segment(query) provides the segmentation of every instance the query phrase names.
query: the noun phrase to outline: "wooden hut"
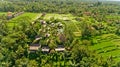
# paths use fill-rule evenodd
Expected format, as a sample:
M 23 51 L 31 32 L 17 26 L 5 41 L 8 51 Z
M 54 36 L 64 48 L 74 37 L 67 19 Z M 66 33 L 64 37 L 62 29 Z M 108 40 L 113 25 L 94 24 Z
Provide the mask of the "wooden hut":
M 43 46 L 41 46 L 41 51 L 44 53 L 49 53 L 50 49 L 49 46 L 45 45 Z
M 58 45 L 55 49 L 55 51 L 60 52 L 66 51 L 65 50 L 65 49 L 64 45 Z
M 66 40 L 66 39 L 65 35 L 61 33 L 61 34 L 58 35 L 61 42 L 65 42 Z
M 13 16 L 12 12 L 8 12 L 7 14 L 7 18 L 8 20 L 12 18 Z
M 47 13 L 42 13 L 41 17 L 44 17 L 46 14 Z
M 41 46 L 39 45 L 41 44 L 32 44 L 34 45 L 30 45 L 29 49 L 31 53 L 32 52 L 38 51 Z
M 91 14 L 91 12 L 84 12 L 84 15 L 90 16 Z
M 46 54 L 51 52 L 51 48 L 50 50 L 49 46 L 46 45 L 42 46 L 38 44 L 33 44 L 35 45 L 30 45 L 30 49 L 29 47 L 30 52 L 35 52 L 39 50 L 40 48 L 41 50 L 41 52 Z M 65 47 L 62 45 L 58 45 L 54 50 L 58 52 L 64 52 L 65 51 Z

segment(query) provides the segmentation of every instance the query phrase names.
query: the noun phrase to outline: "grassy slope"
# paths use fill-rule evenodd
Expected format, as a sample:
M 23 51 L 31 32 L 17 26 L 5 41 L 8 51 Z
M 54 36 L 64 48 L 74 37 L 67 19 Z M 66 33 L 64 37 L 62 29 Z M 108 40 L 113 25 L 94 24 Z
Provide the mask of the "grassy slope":
M 39 17 L 39 14 L 37 13 L 25 13 L 17 17 L 12 19 L 9 21 L 8 20 L 8 25 L 10 28 L 14 26 L 15 25 L 16 25 L 20 22 L 30 22 L 34 21 L 34 18 L 35 20 L 38 15 Z
M 107 15 L 109 16 L 105 16 L 109 19 L 120 19 L 120 15 L 113 15 L 115 16 L 111 15 Z
M 71 30 L 75 35 L 76 36 L 80 36 L 80 30 L 77 26 L 77 23 L 80 23 L 76 21 L 74 16 L 70 14 L 47 14 L 44 19 L 49 19 L 53 17 L 56 19 L 59 19 L 64 20 L 65 25 L 66 23 L 67 28 L 71 29 Z M 66 20 L 67 20 L 67 21 L 66 22 Z
M 120 43 L 119 45 L 120 41 L 120 37 L 114 34 L 104 34 L 104 35 L 96 37 L 95 40 L 99 42 L 98 43 L 94 45 L 89 47 L 90 49 L 96 51 L 97 53 L 105 58 L 107 58 L 111 56 L 113 57 L 113 58 L 116 62 L 120 61 Z
M 6 14 L 6 12 L 0 12 L 0 16 L 4 14 Z

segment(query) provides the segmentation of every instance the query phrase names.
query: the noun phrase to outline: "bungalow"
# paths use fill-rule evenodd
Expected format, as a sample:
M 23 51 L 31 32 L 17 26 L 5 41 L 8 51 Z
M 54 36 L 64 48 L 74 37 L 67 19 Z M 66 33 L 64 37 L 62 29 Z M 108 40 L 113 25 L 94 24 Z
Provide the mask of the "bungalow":
M 37 42 L 41 39 L 43 38 L 41 37 L 36 37 L 34 41 L 31 43 L 36 43 Z
M 49 53 L 49 49 L 50 50 L 48 46 L 42 46 L 42 48 L 40 44 L 33 44 L 32 46 L 31 44 L 29 48 L 30 52 L 35 52 L 39 50 L 41 47 L 41 51 L 47 53 L 45 52 Z
M 65 50 L 64 45 L 58 45 L 56 49 L 55 47 L 55 51 L 60 52 L 66 51 Z
M 30 52 L 34 52 L 38 50 L 39 50 L 40 46 L 41 48 L 40 44 L 33 44 L 35 45 L 30 45 L 30 46 L 29 48 Z
M 46 24 L 46 21 L 42 20 L 40 20 L 40 22 L 42 25 Z
M 50 49 L 49 46 L 45 45 L 43 46 L 41 46 L 41 51 L 44 53 L 49 53 Z
M 91 14 L 91 12 L 84 12 L 85 15 L 90 16 Z
M 18 12 L 13 14 L 12 12 L 8 12 L 7 14 L 7 18 L 8 20 L 18 16 L 24 13 L 25 12 Z
M 49 46 L 46 45 L 42 46 L 38 44 L 33 44 L 35 45 L 31 45 L 29 49 L 31 51 L 29 52 L 34 52 L 38 50 L 39 50 L 40 47 L 42 49 L 40 50 L 44 53 L 50 53 L 51 49 L 50 50 Z M 62 45 L 58 45 L 54 50 L 58 52 L 62 52 L 65 51 L 65 47 Z
M 50 35 L 51 34 L 47 33 L 46 32 L 45 37 L 50 37 Z
M 7 14 L 7 18 L 8 20 L 12 18 L 13 16 L 12 12 L 8 12 Z
M 66 40 L 66 39 L 65 35 L 61 33 L 61 34 L 58 35 L 61 42 L 65 42 Z
M 42 13 L 41 17 L 44 17 L 46 14 L 47 13 Z
M 55 27 L 55 23 L 51 23 L 51 27 Z

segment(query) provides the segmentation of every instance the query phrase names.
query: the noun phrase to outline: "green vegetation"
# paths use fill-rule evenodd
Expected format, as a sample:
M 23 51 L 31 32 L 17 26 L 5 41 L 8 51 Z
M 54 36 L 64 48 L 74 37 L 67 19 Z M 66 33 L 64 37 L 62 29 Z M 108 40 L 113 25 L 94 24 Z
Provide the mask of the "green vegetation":
M 92 1 L 70 0 L 17 0 L 5 0 L 1 2 L 0 3 L 0 56 L 0 67 L 120 67 L 120 13 L 120 7 L 119 9 L 120 4 L 115 2 L 98 1 L 90 0 Z
M 0 16 L 7 13 L 4 12 L 0 12 Z
M 51 18 L 62 20 L 60 21 L 64 22 L 64 25 L 65 23 L 67 30 L 69 28 L 75 35 L 76 36 L 80 36 L 80 32 L 81 34 L 79 27 L 77 27 L 77 23 L 80 23 L 74 19 L 76 18 L 76 17 L 70 14 L 48 14 L 43 18 L 47 20 L 53 19 Z
M 35 21 L 33 20 L 36 20 L 39 15 L 39 13 L 25 13 L 19 16 L 14 18 L 7 22 L 7 24 L 10 28 L 20 24 L 21 22 L 30 23 Z
M 119 61 L 120 52 L 119 54 L 120 49 L 119 40 L 120 42 L 120 37 L 114 34 L 104 34 L 104 35 L 96 37 L 95 37 L 94 41 L 95 39 L 97 43 L 98 41 L 98 43 L 94 45 L 89 47 L 92 51 L 93 50 L 105 58 L 110 57 L 112 56 L 113 58 L 113 60 Z

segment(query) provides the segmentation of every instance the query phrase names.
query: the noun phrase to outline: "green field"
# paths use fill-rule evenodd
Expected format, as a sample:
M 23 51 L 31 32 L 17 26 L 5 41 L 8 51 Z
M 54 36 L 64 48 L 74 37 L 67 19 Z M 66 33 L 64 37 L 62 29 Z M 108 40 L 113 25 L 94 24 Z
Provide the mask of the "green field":
M 67 28 L 69 28 L 73 33 L 74 34 L 76 35 L 74 36 L 80 36 L 80 32 L 81 34 L 79 27 L 78 29 L 78 25 L 76 24 L 80 23 L 75 20 L 75 16 L 74 16 L 70 14 L 46 14 L 44 18 L 44 19 L 48 20 L 54 17 L 54 19 L 60 19 L 61 20 L 66 24 Z M 15 25 L 18 25 L 19 22 L 33 22 L 37 17 L 41 15 L 42 14 L 34 13 L 25 13 L 17 17 L 12 19 L 10 21 L 9 20 L 7 25 L 11 28 Z
M 89 48 L 97 53 L 101 56 L 105 58 L 107 58 L 111 56 L 113 57 L 113 58 L 116 62 L 120 61 L 120 37 L 114 34 L 104 34 L 104 35 L 96 37 L 95 39 L 98 43 L 94 45 L 89 47 Z
M 0 16 L 4 14 L 6 14 L 6 12 L 0 12 Z
M 25 13 L 21 15 L 10 20 L 9 20 L 7 24 L 10 28 L 14 26 L 14 25 L 18 25 L 19 22 L 32 22 L 41 14 L 37 13 Z
M 81 32 L 77 24 L 79 24 L 79 22 L 75 20 L 76 17 L 71 14 L 48 14 L 43 18 L 48 20 L 54 17 L 55 19 L 59 19 L 63 21 L 66 25 L 67 29 L 70 29 L 73 33 L 75 36 L 81 36 Z
M 105 16 L 109 19 L 120 19 L 120 15 L 113 15 L 115 16 L 111 15 L 107 15 L 109 16 Z

